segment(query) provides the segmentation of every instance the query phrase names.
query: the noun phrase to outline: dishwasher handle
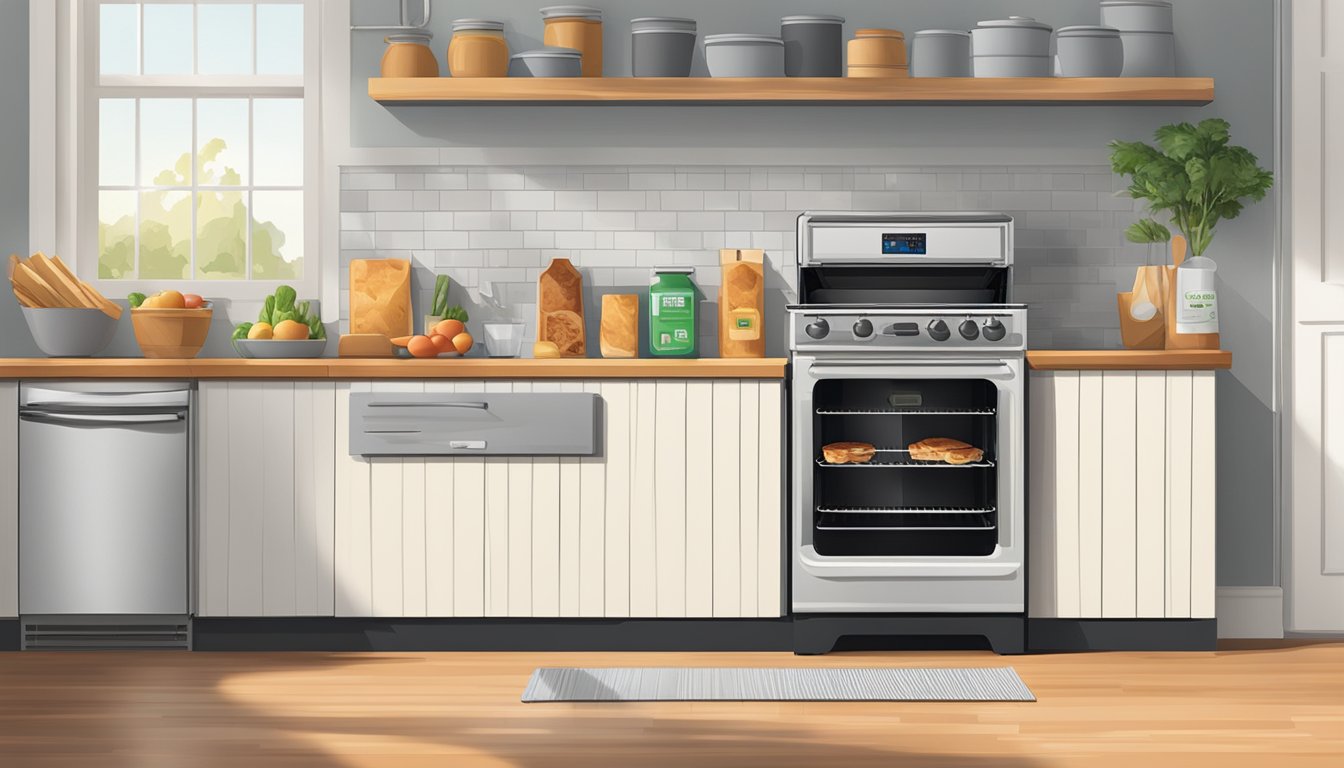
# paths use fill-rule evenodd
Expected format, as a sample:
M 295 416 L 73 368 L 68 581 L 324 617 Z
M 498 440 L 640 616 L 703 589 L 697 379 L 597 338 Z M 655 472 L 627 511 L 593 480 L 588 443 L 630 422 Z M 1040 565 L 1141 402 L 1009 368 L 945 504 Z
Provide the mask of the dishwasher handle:
M 116 424 L 123 425 L 139 425 L 176 422 L 185 420 L 185 411 L 149 413 L 130 413 L 126 414 L 112 413 L 68 413 L 35 409 L 21 409 L 20 419 L 38 422 L 49 422 L 73 425 L 100 426 Z

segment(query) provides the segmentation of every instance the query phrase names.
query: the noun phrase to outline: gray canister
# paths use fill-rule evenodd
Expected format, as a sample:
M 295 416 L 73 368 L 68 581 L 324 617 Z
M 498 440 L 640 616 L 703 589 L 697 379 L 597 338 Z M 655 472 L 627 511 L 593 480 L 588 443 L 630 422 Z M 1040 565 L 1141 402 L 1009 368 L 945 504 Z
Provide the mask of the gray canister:
M 843 26 L 846 20 L 838 15 L 790 15 L 781 19 L 781 35 L 785 48 L 785 75 L 789 77 L 841 77 L 843 73 Z
M 729 33 L 705 36 L 704 45 L 706 64 L 711 77 L 778 77 L 784 74 L 784 44 L 780 38 L 766 35 Z
M 668 17 L 643 17 L 632 20 L 632 74 L 636 77 L 690 77 L 698 25 L 693 19 Z
M 1070 26 L 1060 28 L 1056 34 L 1056 75 L 1066 77 L 1118 77 L 1121 73 L 1124 61 L 1123 48 L 1119 31 L 1111 27 L 1099 26 Z
M 971 77 L 971 36 L 969 32 L 960 30 L 931 29 L 915 32 L 910 57 L 910 76 L 915 77 Z
M 508 72 L 509 77 L 580 77 L 582 73 L 582 53 L 575 49 L 556 47 L 544 47 L 512 55 Z

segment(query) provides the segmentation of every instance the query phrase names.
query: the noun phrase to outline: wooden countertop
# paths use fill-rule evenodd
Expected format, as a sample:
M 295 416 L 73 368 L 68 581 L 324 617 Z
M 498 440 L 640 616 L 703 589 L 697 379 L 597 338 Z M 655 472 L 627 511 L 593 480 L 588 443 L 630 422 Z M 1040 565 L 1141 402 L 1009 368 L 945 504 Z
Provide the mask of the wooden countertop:
M 1231 368 L 1232 353 L 1221 350 L 1041 350 L 1027 352 L 1026 357 L 1031 369 L 1044 371 L 1053 370 L 1214 370 Z
M 567 359 L 555 360 L 474 358 L 430 360 L 329 358 L 282 360 L 258 360 L 230 358 L 181 360 L 154 360 L 135 358 L 0 358 L 0 379 L 332 379 L 355 380 L 384 379 L 626 379 L 657 378 L 672 379 L 701 378 L 784 379 L 788 360 L 783 358 L 745 359 Z

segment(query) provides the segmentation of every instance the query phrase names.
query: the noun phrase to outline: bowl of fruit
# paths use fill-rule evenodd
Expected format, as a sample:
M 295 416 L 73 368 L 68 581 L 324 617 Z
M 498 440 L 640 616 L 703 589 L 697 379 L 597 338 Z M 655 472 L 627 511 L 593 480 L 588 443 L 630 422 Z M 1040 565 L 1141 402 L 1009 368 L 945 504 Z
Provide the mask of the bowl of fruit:
M 445 319 L 427 329 L 427 334 L 394 338 L 392 342 L 399 356 L 425 359 L 432 358 L 465 356 L 471 349 L 474 344 L 474 340 L 462 321 L 455 319 Z
M 319 315 L 308 301 L 297 302 L 297 292 L 291 286 L 280 286 L 273 295 L 266 298 L 257 321 L 244 323 L 235 327 L 231 339 L 235 351 L 243 358 L 268 359 L 318 358 L 322 356 L 326 347 L 326 334 Z
M 213 311 L 211 303 L 196 294 L 184 294 L 175 290 L 167 290 L 148 296 L 142 293 L 133 293 L 128 296 L 134 335 L 143 355 L 147 358 L 186 359 L 195 358 L 205 343 L 212 321 Z

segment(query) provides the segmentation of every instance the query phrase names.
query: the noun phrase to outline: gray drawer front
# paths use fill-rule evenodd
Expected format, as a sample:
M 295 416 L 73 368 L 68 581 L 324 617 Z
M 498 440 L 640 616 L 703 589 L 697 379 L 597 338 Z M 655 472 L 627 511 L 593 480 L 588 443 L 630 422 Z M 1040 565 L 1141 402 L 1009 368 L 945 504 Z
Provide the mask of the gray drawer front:
M 352 393 L 350 403 L 350 454 L 366 456 L 555 456 L 590 456 L 599 454 L 600 399 L 595 393 L 455 393 L 451 394 L 371 393 Z

